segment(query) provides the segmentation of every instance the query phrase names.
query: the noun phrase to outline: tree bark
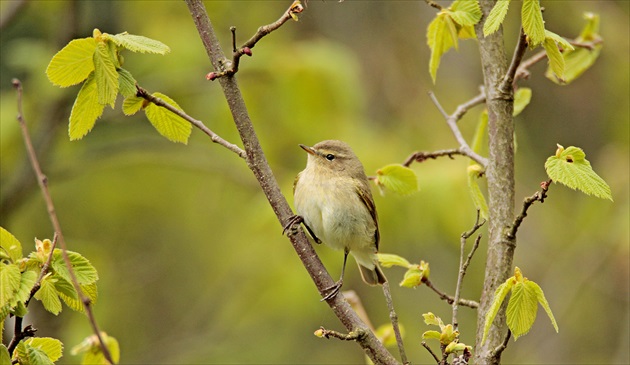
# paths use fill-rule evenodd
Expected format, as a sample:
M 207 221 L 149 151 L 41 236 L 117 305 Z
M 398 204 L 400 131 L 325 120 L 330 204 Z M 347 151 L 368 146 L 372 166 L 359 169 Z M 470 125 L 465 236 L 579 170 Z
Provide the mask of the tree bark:
M 483 71 L 488 114 L 489 152 L 489 163 L 487 171 L 489 206 L 489 232 L 486 267 L 484 284 L 479 306 L 474 361 L 479 364 L 500 364 L 501 352 L 494 351 L 503 341 L 506 331 L 505 306 L 498 313 L 483 345 L 480 343 L 483 337 L 485 318 L 498 286 L 511 276 L 516 239 L 507 236 L 507 228 L 512 224 L 514 217 L 514 127 L 512 114 L 514 94 L 512 88 L 501 88 L 502 82 L 508 68 L 505 49 L 503 42 L 503 32 L 502 28 L 488 37 L 484 37 L 482 28 L 488 14 L 497 0 L 480 0 L 483 17 L 475 27 L 478 40 Z

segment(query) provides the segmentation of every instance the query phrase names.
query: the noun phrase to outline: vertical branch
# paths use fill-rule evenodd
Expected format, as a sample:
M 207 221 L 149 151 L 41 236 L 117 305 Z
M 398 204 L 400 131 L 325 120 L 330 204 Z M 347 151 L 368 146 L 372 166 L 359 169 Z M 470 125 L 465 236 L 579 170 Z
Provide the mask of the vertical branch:
M 497 0 L 479 0 L 483 15 L 481 20 L 475 27 L 478 40 L 485 87 L 488 114 L 489 152 L 489 164 L 487 169 L 489 205 L 489 233 L 485 276 L 478 314 L 478 322 L 476 339 L 475 362 L 492 365 L 500 363 L 500 355 L 492 352 L 503 340 L 501 333 L 506 330 L 505 310 L 500 310 L 487 336 L 485 343 L 481 344 L 484 330 L 483 326 L 486 315 L 491 305 L 494 293 L 497 287 L 508 278 L 511 273 L 516 240 L 505 235 L 505 231 L 512 223 L 514 215 L 514 127 L 512 115 L 513 109 L 513 88 L 501 89 L 501 85 L 508 71 L 508 65 L 503 40 L 503 28 L 484 38 L 482 27 L 487 16 L 495 4 Z
M 235 77 L 231 75 L 218 78 L 245 150 L 247 164 L 257 180 L 270 204 L 282 227 L 288 224 L 293 214 L 270 168 L 256 134 Z M 338 294 L 327 302 L 335 314 L 349 331 L 365 332 L 366 336 L 362 336 L 357 341 L 371 360 L 376 364 L 392 364 L 397 363 L 396 359 L 389 353 L 368 327 L 358 316 L 344 298 L 342 294 Z M 215 70 L 221 71 L 227 62 L 204 6 L 202 0 L 185 0 L 208 56 Z M 294 234 L 289 235 L 292 245 L 322 296 L 326 293 L 326 289 L 332 286 L 334 282 L 321 262 L 303 231 L 299 230 Z
M 28 155 L 44 198 L 49 216 L 62 253 L 63 258 L 69 273 L 73 285 L 82 303 L 94 333 L 98 339 L 102 351 L 105 358 L 109 363 L 114 364 L 110 353 L 103 340 L 91 307 L 90 299 L 86 297 L 81 288 L 70 262 L 67 252 L 67 248 L 61 228 L 48 187 L 48 180 L 46 176 L 42 171 L 31 140 L 28 131 L 23 115 L 22 106 L 22 87 L 21 82 L 17 79 L 13 79 L 12 83 L 17 92 L 17 102 L 18 114 L 17 119 L 20 125 Z

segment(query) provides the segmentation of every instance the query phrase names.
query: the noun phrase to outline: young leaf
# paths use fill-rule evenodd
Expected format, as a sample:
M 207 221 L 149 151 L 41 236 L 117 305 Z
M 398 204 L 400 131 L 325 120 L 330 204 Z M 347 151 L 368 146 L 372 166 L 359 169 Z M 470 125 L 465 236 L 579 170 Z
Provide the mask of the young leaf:
M 396 339 L 395 333 L 391 324 L 386 324 L 379 326 L 374 333 L 377 338 L 387 347 L 395 346 L 397 344 Z M 404 327 L 400 326 L 401 337 L 405 338 L 404 337 Z
M 394 254 L 390 254 L 378 253 L 377 256 L 380 263 L 382 267 L 388 268 L 394 266 L 394 265 L 408 268 L 412 265 L 406 259 L 400 256 Z
M 442 333 L 434 330 L 430 330 L 425 332 L 424 332 L 422 336 L 423 339 L 433 339 L 440 340 L 441 334 Z
M 50 359 L 45 352 L 28 344 L 26 341 L 22 341 L 23 349 L 20 353 L 20 358 L 18 362 L 25 365 L 27 364 L 32 365 L 53 365 L 54 363 Z
M 549 305 L 544 295 L 544 293 L 538 284 L 532 281 L 527 281 L 526 285 L 530 286 L 532 291 L 534 291 L 536 295 L 538 301 L 544 309 L 551 321 L 554 328 L 557 332 L 559 331 L 558 326 Z
M 54 362 L 55 361 L 62 357 L 63 345 L 58 339 L 46 337 L 37 337 L 25 340 L 25 344 L 37 349 L 43 351 L 50 360 Z
M 496 2 L 490 13 L 489 13 L 483 28 L 484 36 L 487 36 L 497 31 L 504 20 L 507 13 L 510 1 L 508 0 L 501 0 Z
M 85 353 L 81 363 L 84 364 L 108 364 L 102 352 L 99 341 L 95 335 L 91 335 L 83 340 L 81 343 L 73 347 L 71 351 L 71 355 L 77 355 L 81 353 Z M 119 363 L 120 353 L 118 341 L 114 337 L 108 336 L 105 332 L 101 332 L 101 336 L 105 344 L 109 351 L 114 363 Z
M 123 103 L 123 113 L 126 115 L 132 115 L 147 105 L 145 99 L 141 97 L 136 96 L 133 96 L 126 98 Z
M 74 293 L 67 293 L 66 294 L 67 290 L 62 292 L 56 285 L 59 296 L 69 308 L 75 311 L 80 312 L 84 312 L 84 307 L 82 302 L 78 298 L 75 290 Z M 93 304 L 95 304 L 98 296 L 97 293 L 97 286 L 95 283 L 88 285 L 82 285 L 80 286 L 83 293 L 90 301 Z
M 125 32 L 114 35 L 107 35 L 107 38 L 114 42 L 116 45 L 121 46 L 133 52 L 148 53 L 159 54 L 163 55 L 170 52 L 170 48 L 163 43 L 143 36 L 132 35 Z
M 557 45 L 555 41 L 550 38 L 546 38 L 543 43 L 547 56 L 550 68 L 553 72 L 556 77 L 560 82 L 564 82 L 564 78 L 565 62 L 563 57 L 559 50 Z
M 514 105 L 513 116 L 518 116 L 531 101 L 532 89 L 524 87 L 521 87 L 516 90 L 514 97 Z
M 103 105 L 109 105 L 113 108 L 118 91 L 119 86 L 118 77 L 116 70 L 114 61 L 106 43 L 98 42 L 97 49 L 94 55 L 94 76 L 97 86 L 98 102 Z
M 477 124 L 473 140 L 472 147 L 473 151 L 480 154 L 482 153 L 482 148 L 487 145 L 485 141 L 487 134 L 488 114 L 487 109 L 484 109 L 480 115 L 479 118 L 478 124 Z M 477 164 L 473 161 L 471 161 L 470 165 Z
M 164 108 L 151 103 L 145 108 L 146 116 L 159 133 L 171 141 L 187 144 L 187 142 L 192 130 L 192 126 L 190 123 L 179 116 Z M 161 99 L 178 109 L 182 110 L 177 103 L 167 96 L 157 92 L 152 94 L 153 96 Z
M 119 89 L 120 93 L 123 97 L 127 98 L 135 96 L 137 92 L 136 85 L 136 81 L 133 77 L 131 73 L 125 69 L 119 68 L 117 71 L 119 76 L 118 81 L 119 79 Z
M 66 87 L 77 84 L 85 80 L 94 69 L 93 57 L 96 47 L 96 43 L 95 38 L 91 38 L 75 39 L 70 42 L 56 54 L 52 58 L 46 70 L 46 75 L 52 84 L 62 87 Z
M 96 82 L 92 73 L 83 85 L 77 96 L 70 115 L 69 132 L 70 141 L 80 139 L 90 132 L 98 118 L 102 115 L 104 107 L 99 101 Z
M 35 271 L 27 270 L 21 274 L 21 278 L 20 285 L 13 299 L 14 302 L 26 302 L 30 296 L 30 292 L 34 285 L 37 280 L 38 275 Z
M 422 314 L 425 324 L 430 325 L 434 325 L 439 326 L 441 330 L 444 328 L 444 324 L 440 317 L 437 316 L 431 312 L 430 312 Z
M 424 272 L 420 269 L 418 265 L 412 265 L 405 273 L 403 279 L 399 284 L 402 287 L 414 288 L 422 284 L 422 280 L 424 277 Z
M 478 179 L 483 171 L 483 169 L 479 164 L 474 164 L 468 167 L 468 180 L 469 192 L 474 204 L 476 209 L 479 210 L 480 217 L 484 219 L 488 219 L 488 207 L 483 194 L 480 188 L 478 183 Z
M 588 195 L 592 195 L 599 198 L 613 200 L 610 188 L 606 182 L 593 171 L 589 161 L 585 159 L 585 154 L 580 148 L 572 146 L 565 149 L 559 145 L 556 155 L 549 157 L 545 163 L 545 168 L 550 179 L 567 186 L 572 189 L 581 191 Z
M 0 344 L 0 364 L 11 364 L 11 357 L 6 346 L 4 344 Z
M 427 43 L 431 51 L 431 55 L 429 65 L 429 70 L 434 84 L 436 81 L 436 76 L 442 55 L 448 51 L 454 45 L 452 36 L 450 34 L 447 30 L 447 24 L 446 17 L 449 15 L 441 11 L 429 25 L 427 31 Z
M 546 39 L 551 39 L 557 43 L 564 51 L 573 51 L 575 48 L 565 39 L 557 34 L 552 32 L 548 30 L 545 30 L 545 35 Z
M 54 285 L 54 280 L 51 275 L 46 275 L 42 280 L 40 289 L 35 293 L 34 297 L 42 302 L 43 305 L 46 310 L 55 315 L 57 315 L 61 312 L 62 308 L 61 302 L 58 295 Z
M 535 320 L 537 312 L 538 304 L 536 293 L 532 290 L 531 286 L 525 284 L 528 280 L 523 278 L 523 279 L 515 284 L 512 289 L 511 294 L 506 313 L 507 318 L 506 318 L 508 327 L 516 339 L 521 336 L 527 334 L 531 328 Z
M 407 167 L 397 164 L 391 164 L 377 170 L 377 177 L 375 181 L 378 187 L 381 188 L 381 194 L 384 190 L 388 190 L 400 195 L 407 195 L 418 191 L 418 186 L 417 177 L 414 171 Z
M 478 1 L 462 0 L 457 0 L 448 8 L 451 10 L 450 15 L 455 22 L 461 26 L 472 26 L 479 22 L 481 18 L 482 14 Z
M 2 307 L 6 304 L 12 299 L 13 299 L 20 286 L 21 280 L 21 275 L 19 267 L 15 264 L 7 264 L 3 262 L 0 262 L 0 307 Z
M 544 42 L 545 38 L 545 28 L 541 10 L 539 0 L 524 0 L 521 13 L 523 30 L 529 38 L 530 47 L 534 47 Z
M 0 251 L 6 252 L 11 262 L 15 263 L 22 258 L 22 248 L 21 244 L 18 239 L 14 237 L 11 233 L 4 228 L 0 226 Z
M 486 315 L 484 327 L 484 331 L 482 339 L 482 344 L 484 343 L 487 336 L 489 330 L 506 296 L 512 288 L 516 283 L 515 277 L 510 277 L 504 283 L 499 286 L 495 292 L 492 304 Z
M 81 285 L 88 285 L 94 283 L 98 280 L 98 274 L 96 270 L 89 261 L 79 253 L 71 251 L 66 251 L 77 280 Z M 62 254 L 60 249 L 55 249 L 53 256 L 53 260 L 51 265 L 55 272 L 57 274 L 64 278 L 66 281 L 71 282 L 71 278 L 67 268 Z

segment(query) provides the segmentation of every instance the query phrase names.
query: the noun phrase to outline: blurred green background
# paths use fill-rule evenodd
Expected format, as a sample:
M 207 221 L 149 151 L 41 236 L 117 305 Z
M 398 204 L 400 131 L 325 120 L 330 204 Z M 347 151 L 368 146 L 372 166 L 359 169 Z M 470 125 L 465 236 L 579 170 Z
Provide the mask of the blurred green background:
M 144 88 L 171 96 L 191 115 L 228 140 L 240 144 L 219 85 L 203 78 L 211 68 L 185 3 L 178 1 L 28 1 L 2 1 L 0 84 L 1 197 L 0 222 L 30 250 L 34 238 L 53 238 L 44 203 L 27 160 L 16 118 L 16 99 L 10 78 L 19 77 L 24 85 L 24 111 L 46 173 L 69 248 L 85 254 L 99 270 L 99 300 L 94 309 L 101 328 L 120 341 L 123 363 L 363 363 L 363 355 L 356 344 L 318 339 L 311 333 L 318 328 L 343 329 L 320 298 L 245 163 L 195 129 L 187 147 L 160 138 L 143 115 L 124 117 L 119 106 L 106 110 L 92 132 L 81 141 L 68 141 L 67 119 L 79 87 L 60 89 L 48 83 L 44 71 L 51 57 L 71 39 L 91 36 L 93 28 L 113 34 L 125 31 L 160 40 L 173 49 L 166 57 L 125 52 L 125 66 Z M 556 149 L 556 143 L 583 147 L 596 172 L 612 186 L 614 204 L 554 184 L 545 203 L 534 205 L 519 232 L 515 262 L 528 278 L 541 284 L 561 329 L 557 335 L 542 310 L 529 334 L 510 344 L 503 356 L 504 363 L 629 363 L 629 312 L 629 3 L 625 1 L 542 1 L 547 29 L 569 38 L 579 35 L 583 11 L 599 13 L 605 46 L 595 66 L 570 86 L 559 86 L 544 78 L 545 61 L 533 66 L 531 77 L 520 84 L 534 89 L 531 104 L 517 119 L 517 210 L 523 197 L 532 195 L 546 178 L 543 163 Z M 293 178 L 305 165 L 306 157 L 296 144 L 313 144 L 326 138 L 348 141 L 362 160 L 369 176 L 385 164 L 402 162 L 410 153 L 456 147 L 454 138 L 426 93 L 432 90 L 448 112 L 477 93 L 482 80 L 475 41 L 461 41 L 459 51 L 445 54 L 434 86 L 429 75 L 425 29 L 437 11 L 422 1 L 311 1 L 298 22 L 290 22 L 255 46 L 252 58 L 244 57 L 237 77 L 255 127 L 281 187 L 290 202 Z M 466 159 L 441 159 L 414 165 L 422 191 L 409 197 L 381 196 L 375 191 L 381 230 L 381 251 L 430 262 L 433 284 L 453 295 L 459 258 L 459 235 L 473 225 L 475 213 L 467 192 Z M 259 26 L 276 20 L 291 1 L 206 1 L 207 9 L 226 51 L 230 49 L 230 26 L 236 26 L 239 45 L 249 38 Z M 406 335 L 407 353 L 414 363 L 432 363 L 432 357 L 420 346 L 421 334 L 428 329 L 420 314 L 431 311 L 450 323 L 451 308 L 424 286 L 411 291 L 394 285 L 393 295 Z M 68 350 L 91 333 L 85 317 L 66 308 L 57 318 L 43 311 L 39 302 L 33 302 L 26 323 L 34 323 L 39 336 L 60 337 L 67 348 L 61 363 L 79 362 Z M 347 272 L 344 287 L 358 292 L 375 326 L 389 321 L 381 290 L 363 285 L 353 263 Z M 463 297 L 479 299 L 487 245 L 484 239 L 464 281 Z M 459 318 L 462 342 L 473 344 L 477 313 L 462 307 Z M 508 13 L 505 42 L 510 56 L 518 35 L 519 5 L 514 4 Z M 339 276 L 342 254 L 324 247 L 316 247 L 333 278 Z M 465 136 L 471 139 L 481 107 L 474 108 L 459 124 Z M 399 283 L 403 270 L 386 270 L 391 283 Z

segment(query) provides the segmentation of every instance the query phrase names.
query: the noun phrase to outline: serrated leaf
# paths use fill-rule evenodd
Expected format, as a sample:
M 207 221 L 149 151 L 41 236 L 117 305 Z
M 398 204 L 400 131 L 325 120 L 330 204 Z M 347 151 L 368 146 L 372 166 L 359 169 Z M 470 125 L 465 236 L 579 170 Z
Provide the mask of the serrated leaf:
M 407 270 L 404 275 L 403 280 L 399 284 L 400 287 L 414 288 L 422 284 L 423 275 L 423 271 L 416 266 L 413 266 Z
M 446 26 L 447 31 L 448 29 L 448 34 L 451 40 L 452 40 L 453 46 L 457 51 L 458 49 L 458 31 L 456 23 L 455 23 L 450 15 L 451 14 L 450 12 L 446 12 L 446 16 L 445 14 L 444 19 Z
M 171 141 L 187 144 L 187 142 L 192 130 L 192 126 L 189 122 L 175 114 L 164 108 L 151 103 L 144 109 L 147 117 L 151 123 L 159 133 Z M 177 109 L 182 110 L 177 103 L 167 96 L 157 92 L 152 94 L 154 96 L 163 100 Z
M 481 18 L 482 14 L 481 10 L 479 6 L 478 1 L 474 0 L 457 0 L 448 8 L 451 10 L 450 15 L 455 22 L 462 26 L 472 26 L 479 22 Z
M 567 40 L 557 34 L 552 32 L 548 30 L 545 30 L 545 35 L 546 39 L 551 39 L 557 43 L 564 51 L 571 51 L 575 49 Z
M 94 78 L 96 82 L 98 98 L 98 102 L 103 105 L 109 105 L 113 107 L 118 93 L 119 84 L 118 79 L 118 72 L 116 72 L 115 61 L 114 61 L 106 43 L 102 42 L 99 42 L 93 57 L 94 61 Z
M 62 308 L 61 302 L 57 293 L 57 290 L 55 289 L 54 280 L 51 275 L 46 275 L 42 280 L 40 289 L 36 292 L 34 296 L 37 300 L 41 301 L 45 309 L 52 314 L 57 315 L 61 312 Z
M 125 99 L 123 103 L 123 113 L 126 115 L 132 115 L 147 105 L 148 105 L 144 98 L 136 96 L 132 96 Z
M 136 81 L 130 72 L 124 69 L 120 68 L 117 71 L 119 75 L 119 89 L 120 93 L 123 97 L 127 98 L 135 96 L 137 92 L 136 85 Z
M 437 316 L 431 312 L 426 313 L 422 314 L 425 324 L 430 325 L 434 325 L 439 326 L 441 330 L 444 326 L 444 324 L 440 317 Z
M 438 69 L 442 55 L 448 51 L 453 45 L 453 40 L 450 34 L 447 30 L 447 24 L 446 17 L 448 16 L 445 12 L 440 12 L 429 25 L 427 31 L 427 43 L 431 51 L 431 55 L 429 65 L 429 69 L 434 85 L 436 81 L 437 68 Z
M 400 195 L 407 195 L 418 191 L 418 184 L 417 177 L 414 171 L 407 167 L 397 164 L 391 164 L 382 168 L 377 171 L 377 176 L 375 182 L 383 194 L 383 189 L 387 190 Z
M 79 312 L 83 312 L 85 308 L 81 300 L 78 299 L 78 295 L 75 290 L 70 296 L 64 292 L 58 291 L 59 296 L 69 308 L 75 311 Z M 96 304 L 98 296 L 97 286 L 95 283 L 88 285 L 81 285 L 81 289 L 84 295 L 89 299 L 92 304 Z
M 459 30 L 458 35 L 459 39 L 476 39 L 476 34 L 473 26 L 463 26 L 459 28 Z
M 513 116 L 518 116 L 531 101 L 532 92 L 531 88 L 521 87 L 516 90 L 514 97 L 514 103 Z
M 11 261 L 15 263 L 22 258 L 22 247 L 20 241 L 8 231 L 4 228 L 0 226 L 0 250 L 6 252 Z
M 75 289 L 71 282 L 67 280 L 61 276 L 56 273 L 53 277 L 55 280 L 54 284 L 55 288 L 62 299 L 65 297 L 74 299 L 78 301 L 78 294 Z
M 508 327 L 516 339 L 521 336 L 527 334 L 531 328 L 536 318 L 538 303 L 536 294 L 529 285 L 526 285 L 527 279 L 523 281 L 519 281 L 513 286 L 510 299 L 508 303 L 506 314 L 506 319 Z
M 104 105 L 100 104 L 97 90 L 97 86 L 93 76 L 93 74 L 91 74 L 83 85 L 77 96 L 71 112 L 69 126 L 69 134 L 70 140 L 76 140 L 80 139 L 90 132 L 96 121 L 103 114 Z
M 488 218 L 488 207 L 484 196 L 479 186 L 478 181 L 480 175 L 483 171 L 483 168 L 479 164 L 475 164 L 468 167 L 468 181 L 469 193 L 474 204 L 476 209 L 478 210 L 481 218 L 486 219 Z
M 483 31 L 485 37 L 497 31 L 503 22 L 508 10 L 510 0 L 498 0 L 488 15 L 488 16 L 484 24 Z
M 49 358 L 45 352 L 37 348 L 31 346 L 25 342 L 24 345 L 29 364 L 36 365 L 54 365 L 53 361 Z M 21 360 L 20 363 L 24 363 Z
M 515 277 L 510 277 L 504 283 L 499 286 L 495 292 L 492 303 L 486 315 L 484 327 L 484 331 L 482 339 L 482 346 L 485 341 L 489 330 L 506 296 L 510 291 L 516 282 Z
M 0 364 L 11 364 L 11 357 L 6 346 L 4 344 L 0 344 Z
M 53 362 L 57 360 L 62 357 L 63 347 L 62 343 L 58 339 L 47 337 L 36 337 L 25 340 L 25 344 L 37 349 L 43 351 L 49 359 Z
M 31 364 L 29 358 L 28 359 L 27 349 L 24 341 L 20 341 L 15 349 L 13 353 L 12 359 L 14 360 L 18 360 L 18 364 L 23 365 L 29 365 Z M 1 364 L 4 365 L 6 364 Z
M 2 307 L 14 298 L 15 294 L 18 290 L 20 286 L 21 280 L 21 275 L 19 267 L 15 264 L 7 264 L 3 262 L 0 262 L 0 307 Z
M 72 40 L 63 48 L 58 53 L 54 55 L 46 69 L 46 75 L 52 84 L 62 87 L 66 87 L 77 84 L 85 80 L 94 69 L 93 57 L 96 47 L 96 43 L 95 38 L 85 38 Z
M 407 268 L 412 265 L 404 258 L 400 256 L 394 254 L 390 254 L 378 253 L 377 255 L 379 262 L 381 266 L 387 268 L 391 267 L 395 265 Z
M 170 52 L 170 48 L 162 42 L 142 36 L 128 34 L 127 32 L 126 32 L 114 35 L 107 35 L 107 38 L 119 46 L 121 46 L 133 52 L 148 53 L 159 54 L 163 55 Z
M 585 153 L 578 147 L 571 146 L 565 149 L 560 147 L 557 154 L 548 158 L 544 165 L 549 178 L 572 189 L 581 191 L 588 195 L 592 195 L 599 198 L 613 200 L 610 188 L 606 182 L 598 175 L 593 170 L 589 161 L 585 159 Z
M 554 328 L 557 332 L 559 331 L 558 326 L 552 312 L 550 307 L 544 295 L 542 288 L 536 283 L 532 281 L 528 281 L 526 284 L 530 286 L 535 293 L 538 301 L 544 309 L 551 321 Z
M 37 280 L 38 275 L 35 271 L 27 270 L 21 274 L 21 279 L 19 288 L 15 294 L 14 301 L 17 302 L 26 302 L 30 296 L 30 292 L 35 284 Z
M 431 330 L 424 332 L 422 336 L 423 339 L 434 339 L 439 340 L 441 336 L 441 332 L 439 332 L 434 330 Z
M 89 261 L 79 253 L 71 251 L 67 251 L 67 254 L 74 273 L 79 284 L 82 285 L 88 285 L 94 283 L 98 280 L 98 274 L 96 270 Z M 55 272 L 69 282 L 72 282 L 71 278 L 65 263 L 62 253 L 60 249 L 55 249 L 51 266 L 52 266 Z
M 565 62 L 563 57 L 559 50 L 557 45 L 555 41 L 551 38 L 547 38 L 543 43 L 547 56 L 550 68 L 556 77 L 560 82 L 564 82 L 564 78 Z
M 545 32 L 544 21 L 542 16 L 542 12 L 540 7 L 539 0 L 524 0 L 523 2 L 521 14 L 524 33 L 528 36 L 530 47 L 534 47 L 544 42 L 545 38 Z

